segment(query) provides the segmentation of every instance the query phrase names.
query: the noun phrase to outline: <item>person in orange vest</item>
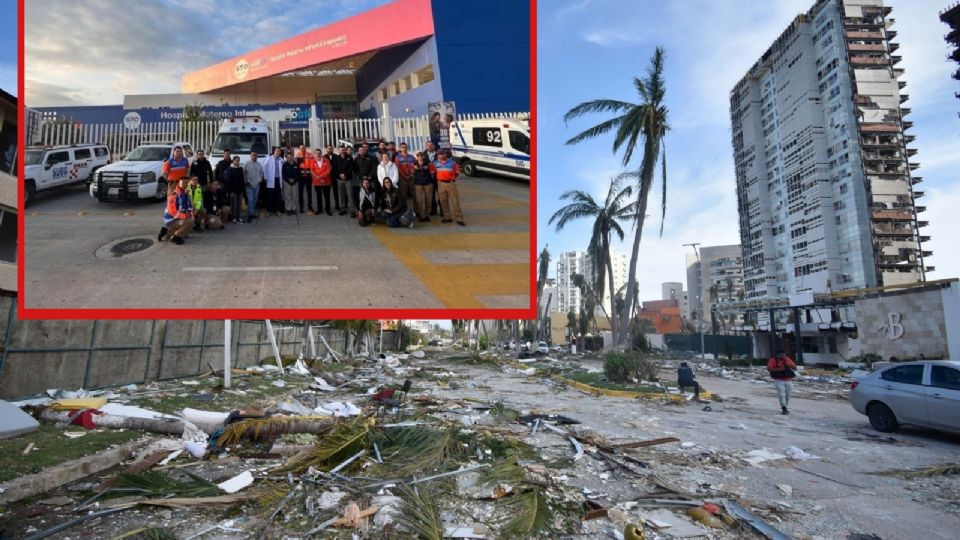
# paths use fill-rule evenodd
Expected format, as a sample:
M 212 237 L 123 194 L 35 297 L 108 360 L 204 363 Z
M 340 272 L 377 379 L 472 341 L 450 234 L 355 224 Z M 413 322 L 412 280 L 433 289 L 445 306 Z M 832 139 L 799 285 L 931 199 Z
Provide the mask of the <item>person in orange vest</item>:
M 327 155 L 323 154 L 319 158 L 313 160 L 311 169 L 312 181 L 316 195 L 317 207 L 317 216 L 324 212 L 329 216 L 332 216 L 331 205 L 332 165 Z
M 162 166 L 162 173 L 168 184 L 168 194 L 175 189 L 181 178 L 187 177 L 190 170 L 189 160 L 183 154 L 183 149 L 178 146 L 174 148 L 173 157 L 165 160 Z
M 164 214 L 164 220 L 165 224 L 158 236 L 158 241 L 162 241 L 167 236 L 174 243 L 179 245 L 183 244 L 194 224 L 193 215 L 193 207 L 191 199 L 187 191 L 187 179 L 181 177 L 173 192 L 168 192 L 167 203 Z
M 792 389 L 792 382 L 795 377 L 796 364 L 785 352 L 781 351 L 776 357 L 771 357 L 768 362 L 767 367 L 768 371 L 773 379 L 781 408 L 781 414 L 785 415 L 789 414 L 788 406 Z
M 399 152 L 395 154 L 394 161 L 398 169 L 399 177 L 397 184 L 400 194 L 405 204 L 409 204 L 409 199 L 415 198 L 414 171 L 416 160 L 414 156 L 408 152 L 408 147 L 406 143 L 400 143 Z
M 459 166 L 449 155 L 447 150 L 442 149 L 437 152 L 437 159 L 433 162 L 431 169 L 437 179 L 440 204 L 443 216 L 442 222 L 448 223 L 455 220 L 459 226 L 466 226 L 461 210 L 457 188 L 455 184 L 459 171 Z

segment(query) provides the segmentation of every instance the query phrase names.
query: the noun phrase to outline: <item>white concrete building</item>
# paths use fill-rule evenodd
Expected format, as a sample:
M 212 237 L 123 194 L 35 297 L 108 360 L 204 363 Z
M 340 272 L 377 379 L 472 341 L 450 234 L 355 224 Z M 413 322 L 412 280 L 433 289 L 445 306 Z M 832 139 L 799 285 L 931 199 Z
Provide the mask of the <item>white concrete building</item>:
M 910 126 L 901 69 L 890 11 L 880 0 L 817 0 L 808 12 L 797 17 L 731 91 L 730 103 L 746 299 L 779 298 L 835 290 L 903 284 L 925 280 L 927 252 L 920 245 L 929 239 L 920 232 L 927 223 L 916 216 L 925 209 L 914 202 L 924 194 L 914 188 L 920 179 L 911 173 L 918 166 L 907 159 L 916 152 L 906 147 L 914 138 L 904 133 Z
M 727 245 L 725 246 L 705 246 L 699 248 L 699 263 L 696 255 L 691 253 L 686 255 L 687 273 L 687 282 L 690 308 L 690 314 L 699 314 L 701 298 L 703 302 L 704 321 L 710 322 L 711 304 L 725 304 L 739 301 L 743 295 L 743 271 L 740 245 Z
M 567 313 L 572 309 L 578 313 L 583 300 L 577 287 L 573 284 L 572 277 L 575 272 L 582 275 L 590 282 L 594 281 L 591 261 L 586 252 L 579 251 L 561 252 L 557 265 L 557 274 L 556 281 L 558 301 L 557 299 L 557 308 L 560 312 Z M 613 274 L 613 287 L 605 280 L 604 296 L 602 301 L 605 310 L 610 314 L 612 294 L 625 286 L 628 276 L 626 255 L 611 249 L 611 255 Z M 597 310 L 601 310 L 598 305 Z

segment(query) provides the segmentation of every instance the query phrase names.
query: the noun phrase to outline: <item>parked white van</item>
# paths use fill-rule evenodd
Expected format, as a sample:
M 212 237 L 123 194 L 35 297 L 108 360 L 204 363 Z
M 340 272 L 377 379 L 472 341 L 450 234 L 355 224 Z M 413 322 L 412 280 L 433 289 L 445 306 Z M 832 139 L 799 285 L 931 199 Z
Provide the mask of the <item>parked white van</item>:
M 25 207 L 37 192 L 73 185 L 92 180 L 95 172 L 100 168 L 110 163 L 110 152 L 106 145 L 99 144 L 77 144 L 66 146 L 40 146 L 28 147 L 25 154 L 24 197 Z
M 451 146 L 454 159 L 458 162 L 462 171 L 469 176 L 474 176 L 480 171 L 526 180 L 530 180 L 530 130 L 528 121 L 509 118 L 459 121 L 452 123 L 450 129 Z
M 125 156 L 122 160 L 99 169 L 90 187 L 90 195 L 99 201 L 152 199 L 161 201 L 166 200 L 167 190 L 167 181 L 162 172 L 163 162 L 172 157 L 175 148 L 180 147 L 185 157 L 192 163 L 194 154 L 191 144 L 187 142 L 159 142 L 142 144 Z

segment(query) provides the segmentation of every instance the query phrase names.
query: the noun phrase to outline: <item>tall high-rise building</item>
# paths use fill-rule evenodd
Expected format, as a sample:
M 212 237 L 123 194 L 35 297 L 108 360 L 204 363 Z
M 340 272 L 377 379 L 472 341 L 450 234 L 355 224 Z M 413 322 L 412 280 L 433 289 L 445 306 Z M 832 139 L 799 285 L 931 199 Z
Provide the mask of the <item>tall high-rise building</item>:
M 583 299 L 578 288 L 573 284 L 573 273 L 582 274 L 588 283 L 592 283 L 594 279 L 591 259 L 586 252 L 579 251 L 561 252 L 558 260 L 556 281 L 557 293 L 557 310 L 567 314 L 571 309 L 579 313 Z M 611 292 L 615 293 L 625 286 L 627 279 L 627 259 L 625 254 L 620 253 L 615 250 L 611 250 L 611 256 L 613 275 L 613 287 L 610 286 L 608 274 L 604 273 L 605 281 L 603 300 L 603 307 L 609 315 L 611 311 Z M 595 309 L 600 312 L 600 305 Z
M 690 316 L 688 297 L 688 292 L 683 289 L 683 284 L 679 282 L 665 282 L 661 284 L 662 294 L 662 300 L 677 300 L 681 310 L 681 315 L 685 318 L 689 318 Z
M 918 166 L 907 159 L 916 152 L 906 147 L 915 138 L 904 131 L 910 128 L 904 85 L 890 11 L 880 0 L 818 0 L 808 12 L 797 17 L 730 92 L 730 105 L 746 298 L 783 297 L 803 293 L 917 282 L 925 279 L 925 260 L 932 254 L 920 245 L 930 239 L 920 232 L 927 223 L 916 216 L 926 209 L 914 203 L 924 193 L 913 188 L 921 179 L 911 173 Z
M 720 304 L 740 301 L 744 293 L 744 285 L 741 249 L 739 245 L 727 245 L 723 246 L 706 246 L 699 248 L 699 261 L 695 254 L 686 254 L 688 288 L 690 311 L 699 313 L 701 298 L 703 303 L 704 321 L 710 321 L 711 304 Z
M 579 251 L 561 252 L 557 262 L 556 284 L 557 290 L 557 307 L 560 312 L 567 313 L 572 310 L 576 313 L 579 313 L 582 301 L 580 291 L 574 284 L 573 279 L 574 274 L 586 275 L 588 264 L 586 253 Z

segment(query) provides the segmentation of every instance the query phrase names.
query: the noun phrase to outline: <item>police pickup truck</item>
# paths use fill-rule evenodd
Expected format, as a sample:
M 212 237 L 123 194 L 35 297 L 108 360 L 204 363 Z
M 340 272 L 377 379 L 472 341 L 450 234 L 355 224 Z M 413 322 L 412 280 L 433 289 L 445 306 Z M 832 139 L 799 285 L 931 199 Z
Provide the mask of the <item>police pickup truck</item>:
M 168 185 L 162 171 L 164 161 L 172 157 L 175 148 L 182 148 L 184 156 L 192 163 L 194 151 L 189 142 L 155 142 L 141 145 L 125 156 L 122 160 L 99 169 L 89 189 L 90 196 L 101 202 L 129 200 L 152 199 L 160 201 L 166 200 Z

